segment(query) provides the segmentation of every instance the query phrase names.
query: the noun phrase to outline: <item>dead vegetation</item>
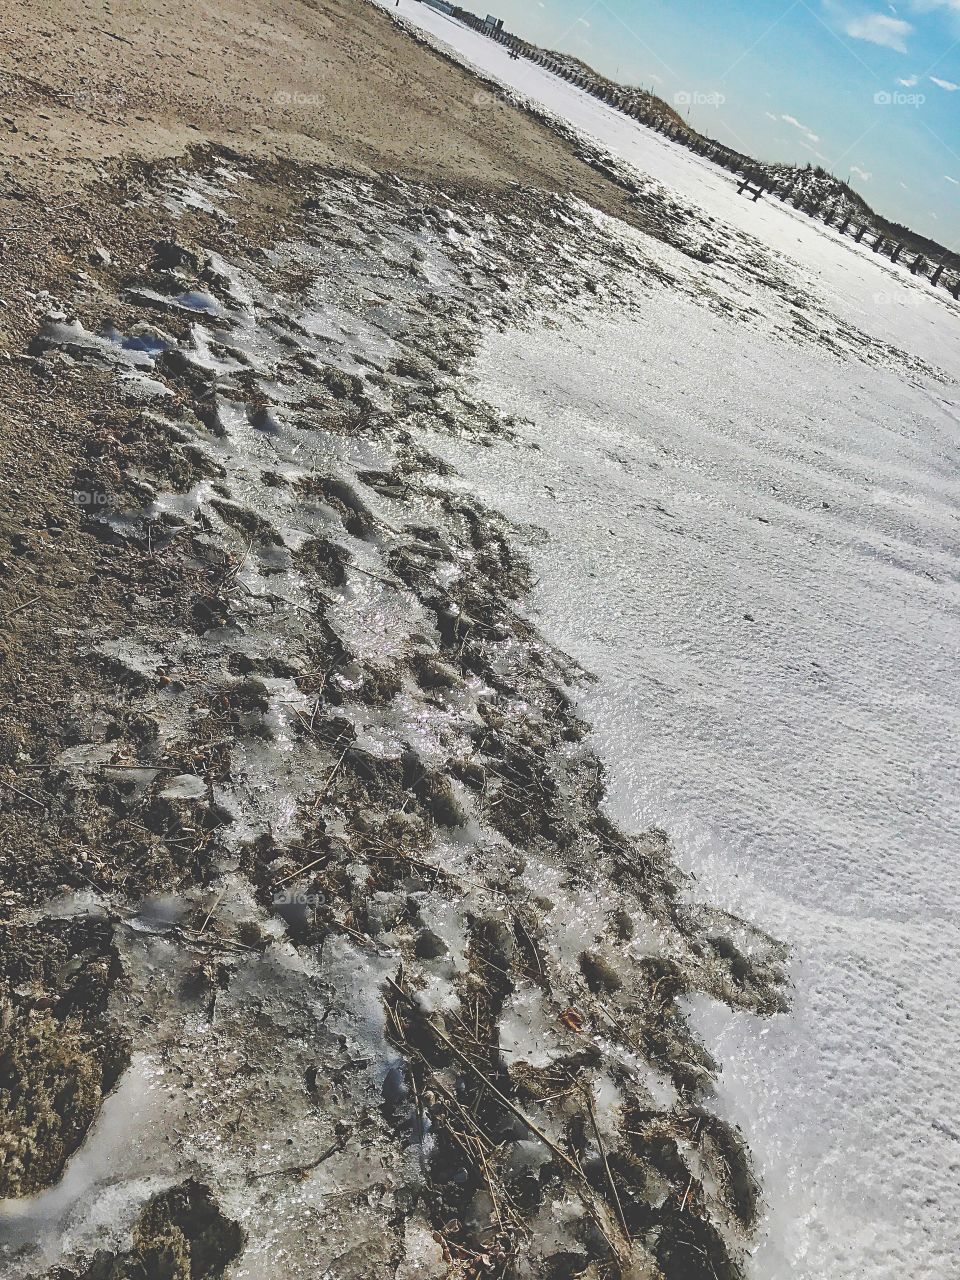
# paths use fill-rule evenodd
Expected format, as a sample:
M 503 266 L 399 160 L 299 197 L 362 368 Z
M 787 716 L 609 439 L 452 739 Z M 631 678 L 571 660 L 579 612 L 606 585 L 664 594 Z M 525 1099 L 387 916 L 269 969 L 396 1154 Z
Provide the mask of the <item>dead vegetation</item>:
M 46 1007 L 11 987 L 16 1017 L 2 1027 L 23 1133 L 52 1112 L 70 1059 L 76 1102 L 45 1163 L 21 1151 L 19 1195 L 53 1183 L 123 1066 L 126 1042 L 172 1058 L 189 1085 L 171 1088 L 178 1105 L 214 1108 L 220 1146 L 191 1156 L 211 1190 L 178 1188 L 147 1204 L 130 1249 L 70 1264 L 70 1278 L 212 1279 L 242 1245 L 215 1201 L 223 1188 L 250 1205 L 249 1224 L 342 1159 L 387 1171 L 364 1219 L 349 1196 L 329 1202 L 330 1250 L 344 1276 L 386 1275 L 431 1256 L 435 1275 L 474 1276 L 737 1277 L 758 1198 L 740 1138 L 708 1111 L 712 1063 L 687 1026 L 683 999 L 699 991 L 760 1014 L 781 1007 L 781 949 L 742 923 L 685 903 L 663 833 L 629 838 L 603 815 L 604 774 L 569 694 L 581 673 L 521 616 L 531 576 L 510 528 L 457 485 L 437 446 L 444 433 L 508 439 L 514 425 L 474 401 L 458 374 L 482 322 L 521 322 L 533 306 L 571 306 L 586 265 L 555 281 L 554 256 L 619 271 L 601 237 L 550 198 L 519 190 L 509 212 L 492 199 L 300 173 L 298 185 L 323 192 L 296 212 L 297 240 L 277 247 L 269 267 L 214 215 L 192 211 L 132 257 L 110 317 L 118 335 L 145 339 L 142 297 L 164 346 L 132 373 L 118 355 L 110 376 L 149 401 L 134 408 L 118 391 L 84 467 L 84 529 L 129 577 L 131 616 L 106 636 L 102 621 L 73 633 L 89 679 L 72 699 L 69 723 L 19 787 L 57 852 L 48 870 L 26 879 L 22 903 L 91 890 L 108 915 L 99 957 L 116 925 L 126 957 L 82 1014 L 56 994 Z M 310 330 L 308 298 L 342 274 L 341 254 L 375 272 L 386 315 L 375 325 L 357 300 L 338 350 Z M 69 360 L 102 376 L 104 310 L 98 305 L 70 331 Z M 202 286 L 219 304 L 216 325 L 200 310 L 186 329 L 175 300 Z M 157 174 L 140 194 L 171 201 L 198 177 Z M 451 283 L 442 295 L 418 275 L 424 255 L 442 252 Z M 222 177 L 228 158 L 214 154 L 198 166 L 209 192 Z M 48 335 L 36 359 L 56 370 L 65 351 Z M 469 232 L 484 251 L 459 260 L 456 235 Z M 203 1050 L 182 1061 L 202 1014 Z M 244 1164 L 282 1132 L 282 1149 Z M 654 955 L 640 946 L 638 930 L 658 937 Z M 143 1011 L 114 1033 L 108 1018 Z M 523 290 L 504 283 L 522 265 Z

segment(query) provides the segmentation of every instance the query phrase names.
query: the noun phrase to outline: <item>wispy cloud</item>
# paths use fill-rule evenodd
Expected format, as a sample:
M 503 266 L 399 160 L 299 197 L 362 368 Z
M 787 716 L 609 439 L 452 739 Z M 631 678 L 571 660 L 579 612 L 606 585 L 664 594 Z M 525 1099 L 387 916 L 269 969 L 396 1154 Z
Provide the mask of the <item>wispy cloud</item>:
M 817 159 L 824 163 L 827 163 L 827 157 L 820 152 L 811 144 L 804 140 L 800 140 L 799 145 L 812 154 Z
M 960 186 L 960 181 L 948 175 L 945 175 L 945 180 L 949 183 L 955 185 Z
M 914 30 L 913 26 L 902 19 L 882 14 L 869 14 L 862 17 L 852 19 L 846 24 L 845 32 L 851 37 L 903 53 L 907 52 L 906 39 Z
M 919 77 L 916 75 L 912 75 L 907 77 L 897 79 L 898 84 L 906 88 L 911 88 L 916 86 L 919 81 Z
M 960 89 L 960 85 L 934 76 L 929 76 L 930 81 L 947 92 L 955 92 Z
M 859 166 L 853 164 L 850 171 L 852 175 L 856 175 L 863 181 L 868 181 L 872 178 L 872 173 L 863 169 Z
M 810 143 L 816 143 L 820 141 L 819 136 L 796 118 L 788 114 L 784 114 L 779 117 L 783 122 L 787 123 L 801 132 Z

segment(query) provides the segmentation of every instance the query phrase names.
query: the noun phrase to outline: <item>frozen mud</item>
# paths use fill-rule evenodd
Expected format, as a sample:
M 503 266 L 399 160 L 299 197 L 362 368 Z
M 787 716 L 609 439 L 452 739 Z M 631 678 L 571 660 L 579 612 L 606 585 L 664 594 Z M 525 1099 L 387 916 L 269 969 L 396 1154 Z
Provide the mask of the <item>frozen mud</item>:
M 531 626 L 522 603 L 533 582 L 513 525 L 479 502 L 439 453 L 445 440 L 491 448 L 512 439 L 522 467 L 539 468 L 539 451 L 519 444 L 518 423 L 479 399 L 464 369 L 484 332 L 519 324 L 553 325 L 614 298 L 630 309 L 672 281 L 639 237 L 625 238 L 585 207 L 518 187 L 509 199 L 298 172 L 301 199 L 267 241 L 231 234 L 235 220 L 272 178 L 212 156 L 191 172 L 149 174 L 138 194 L 159 219 L 151 257 L 105 279 L 103 296 L 55 303 L 33 349 L 37 367 L 98 377 L 114 390 L 100 448 L 75 482 L 93 531 L 136 565 L 139 626 L 110 635 L 93 619 L 67 637 L 90 676 L 72 706 L 73 742 L 37 778 L 76 853 L 60 872 L 73 891 L 24 906 L 22 928 L 93 931 L 77 971 L 97 966 L 96 999 L 74 1012 L 70 975 L 43 953 L 9 995 L 12 1025 L 33 1026 L 42 1009 L 74 1033 L 91 1081 L 51 1167 L 26 1143 L 0 1211 L 4 1276 L 128 1276 L 162 1262 L 162 1276 L 526 1276 L 737 1277 L 756 1229 L 762 1198 L 741 1133 L 712 1107 L 716 1064 L 691 1029 L 685 1001 L 709 998 L 761 1019 L 785 1007 L 783 945 L 689 892 L 662 831 L 627 836 L 605 813 L 605 772 L 572 701 L 587 676 Z M 706 311 L 729 304 L 678 282 Z M 642 282 L 639 296 L 623 288 L 625 270 Z M 24 1131 L 44 1117 L 27 1107 Z

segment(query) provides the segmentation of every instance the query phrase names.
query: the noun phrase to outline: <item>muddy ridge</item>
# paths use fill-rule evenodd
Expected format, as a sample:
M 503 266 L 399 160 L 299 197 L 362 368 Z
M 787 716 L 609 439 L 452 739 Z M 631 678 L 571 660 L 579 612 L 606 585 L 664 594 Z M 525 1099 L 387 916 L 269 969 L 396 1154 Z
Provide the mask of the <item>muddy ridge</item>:
M 4 816 L 19 856 L 0 947 L 0 1090 L 12 1103 L 0 1218 L 2 1274 L 58 1277 L 375 1276 L 738 1277 L 761 1196 L 741 1136 L 710 1111 L 714 1064 L 686 1025 L 683 997 L 699 992 L 763 1016 L 784 1008 L 783 948 L 747 924 L 692 900 L 660 831 L 631 838 L 604 816 L 604 773 L 573 702 L 584 673 L 543 641 L 523 611 L 530 576 L 511 528 L 476 501 L 441 454 L 444 437 L 465 433 L 492 446 L 514 426 L 473 396 L 466 366 L 484 326 L 542 323 L 619 296 L 626 267 L 657 289 L 670 282 L 577 202 L 519 186 L 503 195 L 249 162 L 213 149 L 191 163 L 125 171 L 116 233 L 82 289 L 49 302 L 23 364 L 36 383 L 65 379 L 91 407 L 94 430 L 69 482 L 80 533 L 121 588 L 125 616 L 71 616 L 58 631 L 78 670 L 42 752 L 27 738 L 14 750 Z

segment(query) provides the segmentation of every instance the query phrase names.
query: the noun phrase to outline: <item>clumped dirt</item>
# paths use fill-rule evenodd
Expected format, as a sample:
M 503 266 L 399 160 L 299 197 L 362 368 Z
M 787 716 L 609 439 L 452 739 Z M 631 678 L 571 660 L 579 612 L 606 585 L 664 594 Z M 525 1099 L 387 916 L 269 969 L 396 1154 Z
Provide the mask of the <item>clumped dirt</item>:
M 125 169 L 109 203 L 127 202 L 91 284 L 49 299 L 30 336 L 24 378 L 68 393 L 92 418 L 71 469 L 60 471 L 62 532 L 21 539 L 23 576 L 53 574 L 63 537 L 90 572 L 89 605 L 61 614 L 62 677 L 16 726 L 7 753 L 8 936 L 65 937 L 82 965 L 62 993 L 52 959 L 35 961 L 37 1000 L 8 961 L 12 1008 L 4 1060 L 19 1095 L 14 1195 L 35 1200 L 69 1275 L 218 1276 L 228 1259 L 276 1253 L 287 1275 L 736 1276 L 757 1218 L 758 1194 L 741 1137 L 709 1109 L 714 1065 L 687 1025 L 683 999 L 700 992 L 762 1016 L 783 1008 L 783 949 L 748 925 L 688 900 L 663 832 L 628 838 L 603 815 L 604 775 L 570 697 L 581 671 L 542 641 L 521 611 L 530 578 L 512 530 L 469 495 L 442 453 L 461 434 L 493 445 L 515 426 L 475 399 L 463 370 L 484 325 L 523 324 L 621 296 L 626 261 L 658 288 L 639 250 L 607 235 L 582 205 L 527 187 L 500 194 L 251 161 L 217 149 L 194 152 L 191 164 Z M 84 1187 L 66 1207 L 42 1197 L 85 1134 L 88 1162 L 116 1192 L 115 1221 L 95 1231 Z M 123 1168 L 110 1167 L 110 1126 L 96 1116 L 130 1055 L 112 1115 L 141 1081 L 159 1112 L 148 1125 L 133 1104 Z M 138 1183 L 192 1178 L 211 1190 L 167 1191 L 143 1208 Z M 29 1247 L 11 1232 L 12 1265 L 31 1266 Z M 27 632 L 7 675 L 22 672 L 34 633 Z M 207 1213 L 223 1251 L 205 1251 Z M 66 1208 L 74 1234 L 57 1236 Z
M 99 921 L 45 920 L 33 924 L 13 925 L 0 933 L 0 1096 L 5 1122 L 0 1139 L 0 1196 L 25 1196 L 56 1181 L 69 1157 L 82 1140 L 105 1095 L 113 1088 L 129 1058 L 126 1038 L 107 1015 L 108 998 L 121 970 L 110 927 Z
M 194 1181 L 188 1181 L 147 1201 L 133 1231 L 131 1248 L 121 1254 L 100 1250 L 81 1272 L 56 1267 L 50 1280 L 217 1280 L 225 1275 L 225 1267 L 238 1256 L 245 1236 L 238 1224 L 225 1217 L 219 1210 L 208 1187 Z

